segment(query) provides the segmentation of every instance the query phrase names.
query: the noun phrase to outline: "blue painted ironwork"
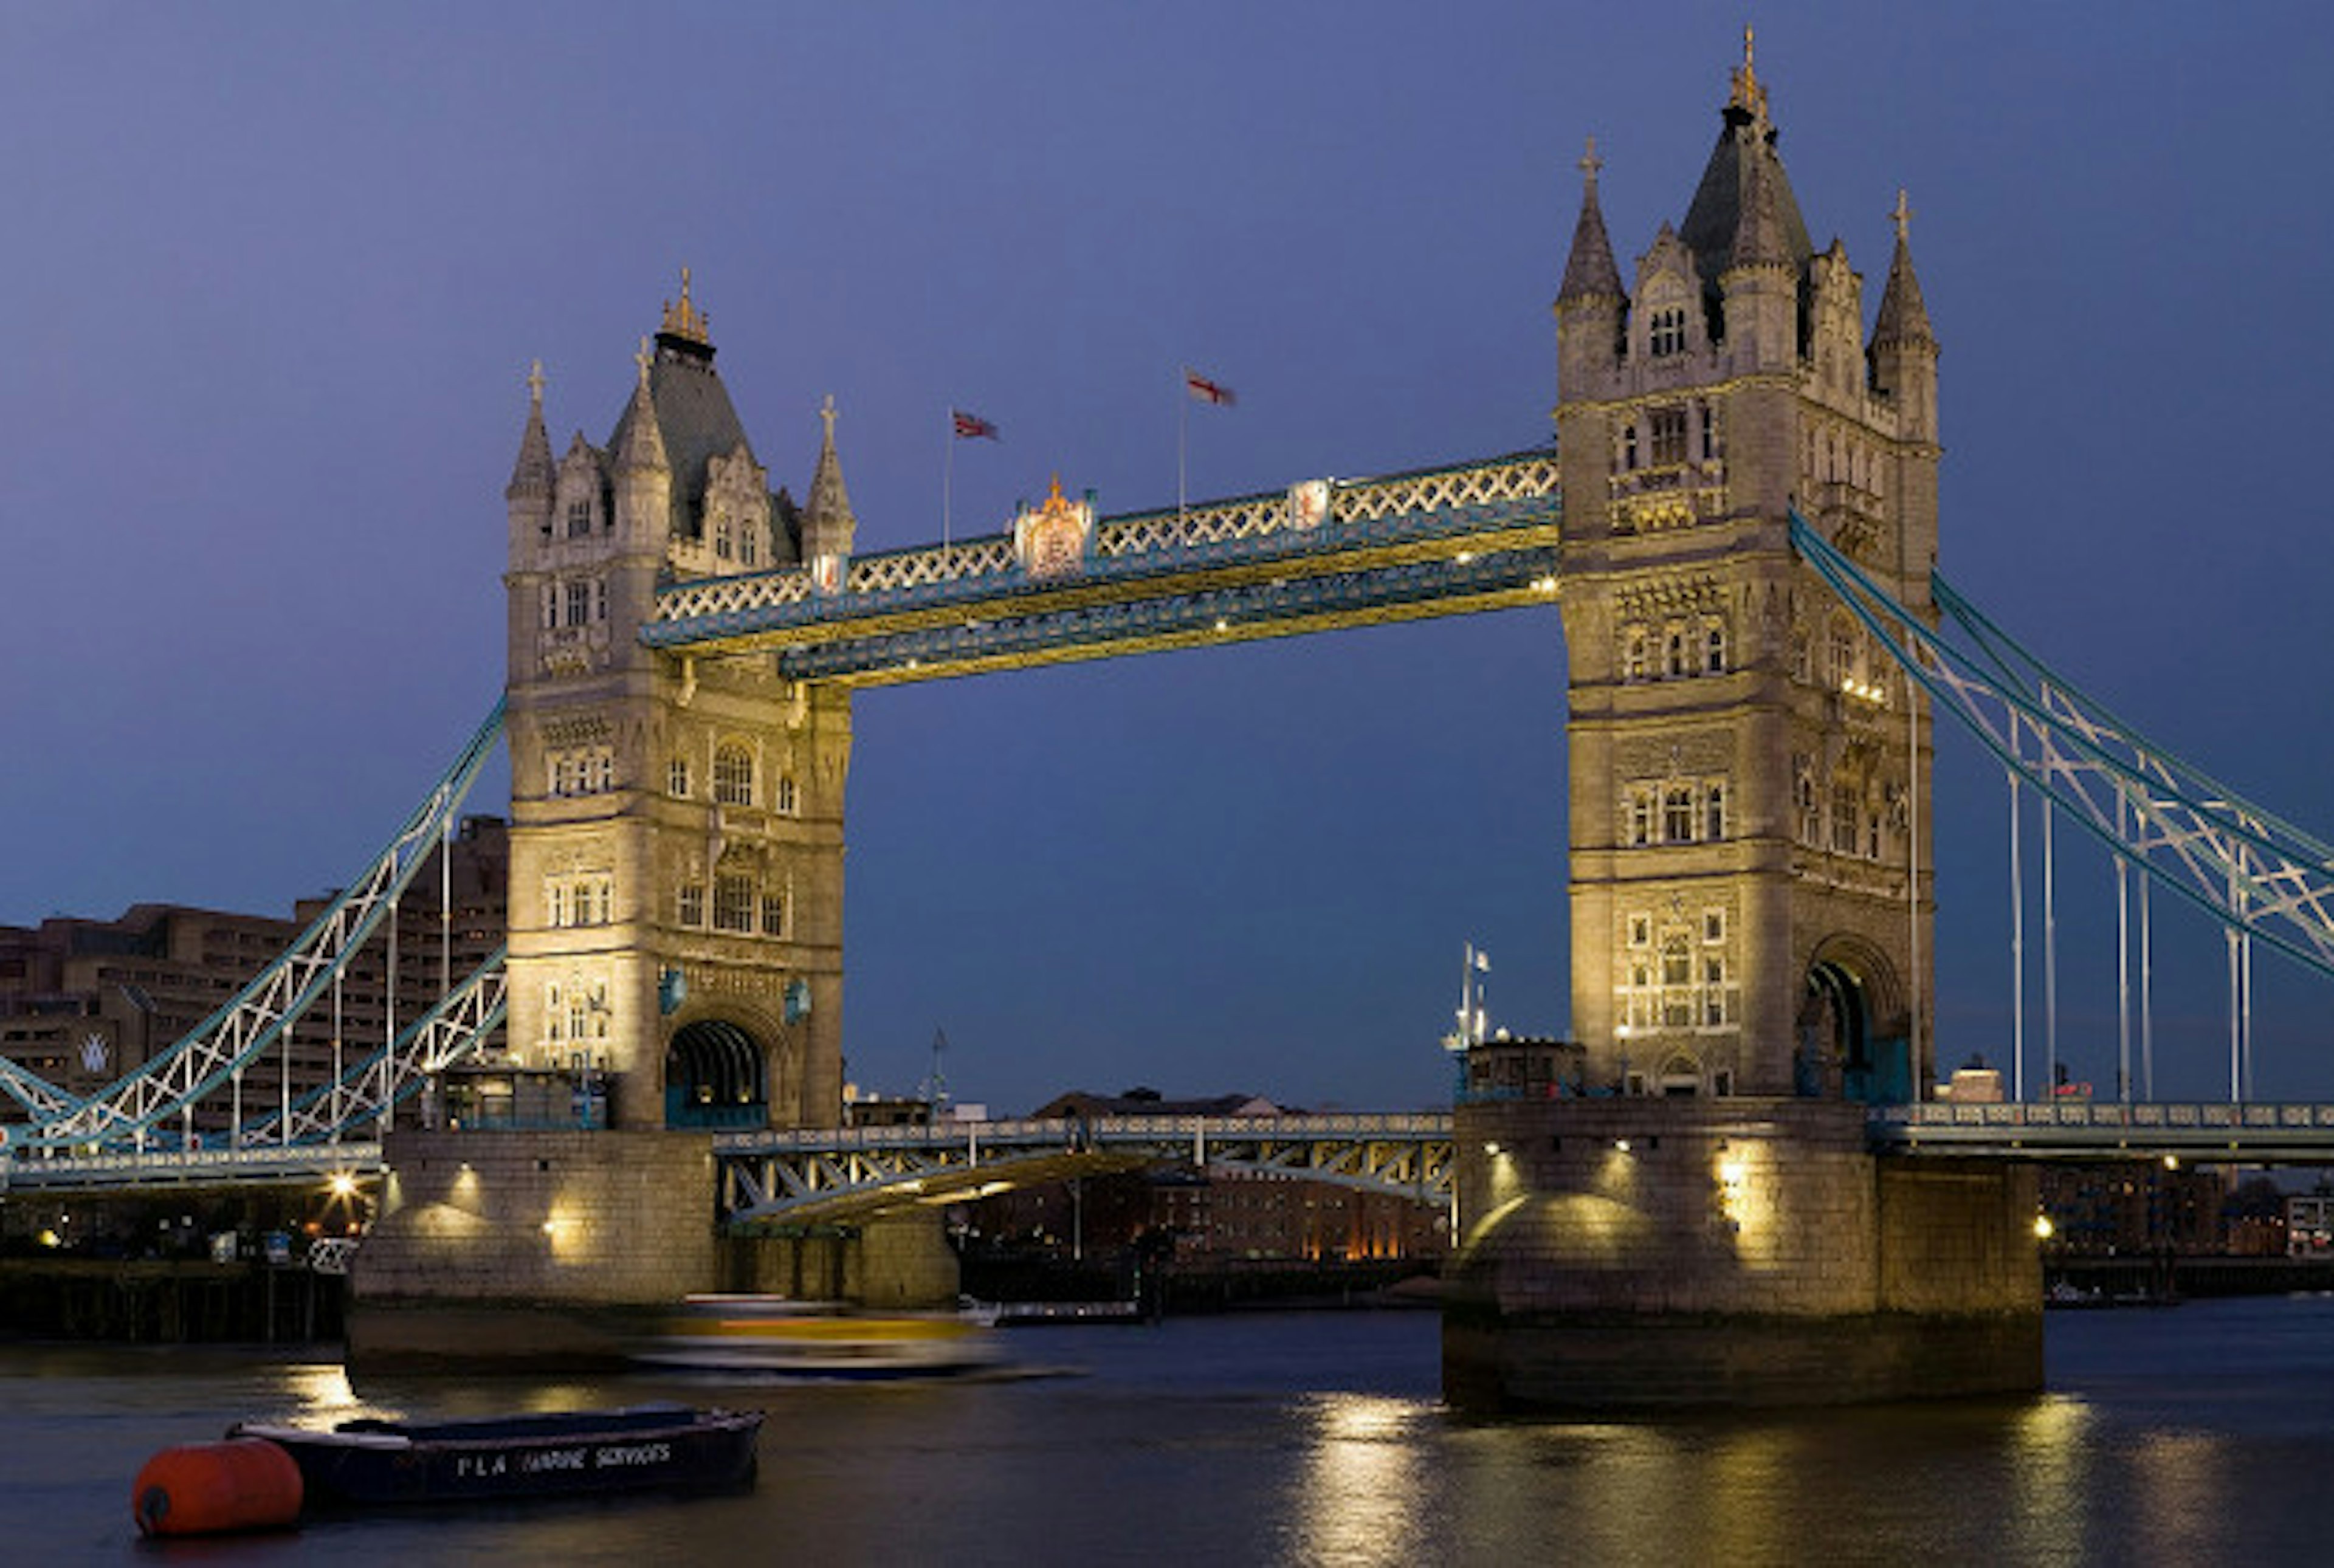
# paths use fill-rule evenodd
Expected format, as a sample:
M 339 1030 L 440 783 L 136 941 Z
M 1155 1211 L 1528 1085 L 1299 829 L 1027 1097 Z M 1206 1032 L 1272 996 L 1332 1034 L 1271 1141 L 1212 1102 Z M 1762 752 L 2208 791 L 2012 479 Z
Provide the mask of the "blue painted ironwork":
M 464 798 L 501 736 L 504 705 L 499 699 L 464 748 L 373 861 L 339 894 L 290 947 L 230 1001 L 159 1055 L 98 1092 L 53 1110 L 35 1122 L 10 1129 L 9 1151 L 17 1156 L 42 1149 L 137 1148 L 168 1120 L 180 1115 L 276 1046 L 391 915 L 400 896 L 452 823 Z
M 867 683 L 930 678 L 978 669 L 1275 635 L 1314 627 L 1505 607 L 1555 590 L 1561 505 L 1555 456 L 1546 449 L 1386 477 L 1300 486 L 1307 504 L 1278 492 L 1099 520 L 1076 563 L 1040 572 L 1024 568 L 1008 534 L 860 557 L 824 588 L 809 567 L 673 582 L 659 590 L 655 619 L 640 632 L 644 644 L 686 655 L 777 649 L 780 673 L 796 679 Z
M 2320 975 L 2334 979 L 2334 847 L 2245 799 L 2124 722 L 2021 648 L 1934 572 L 1929 583 L 1939 611 L 1935 627 L 1900 602 L 1794 513 L 1793 544 L 1898 666 L 1994 754 L 2015 777 L 2037 789 L 2108 850 L 2233 932 L 2260 938 Z
M 1940 1157 L 2078 1160 L 2181 1159 L 2194 1162 L 2334 1164 L 2334 1105 L 2308 1103 L 2052 1102 L 1932 1102 L 1876 1108 L 1867 1123 L 1873 1147 L 1883 1151 Z
M 1095 658 L 1154 642 L 1206 640 L 1210 637 L 1253 639 L 1308 630 L 1321 620 L 1535 589 L 1552 594 L 1561 563 L 1558 548 L 1542 547 L 1475 555 L 1471 560 L 1433 559 L 1385 567 L 1242 584 L 1175 596 L 1124 601 L 792 649 L 779 655 L 778 669 L 787 678 L 811 680 L 933 665 L 968 666 L 1075 650 Z

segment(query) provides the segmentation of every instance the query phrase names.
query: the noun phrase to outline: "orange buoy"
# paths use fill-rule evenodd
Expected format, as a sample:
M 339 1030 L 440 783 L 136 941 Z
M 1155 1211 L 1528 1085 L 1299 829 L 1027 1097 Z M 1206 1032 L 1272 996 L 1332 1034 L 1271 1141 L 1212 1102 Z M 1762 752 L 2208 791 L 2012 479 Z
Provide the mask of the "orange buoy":
M 173 1447 L 159 1452 L 146 1462 L 132 1483 L 132 1506 L 138 1527 L 147 1535 L 181 1535 L 286 1526 L 297 1521 L 304 1495 L 299 1466 L 282 1447 L 262 1438 L 238 1438 L 215 1443 Z

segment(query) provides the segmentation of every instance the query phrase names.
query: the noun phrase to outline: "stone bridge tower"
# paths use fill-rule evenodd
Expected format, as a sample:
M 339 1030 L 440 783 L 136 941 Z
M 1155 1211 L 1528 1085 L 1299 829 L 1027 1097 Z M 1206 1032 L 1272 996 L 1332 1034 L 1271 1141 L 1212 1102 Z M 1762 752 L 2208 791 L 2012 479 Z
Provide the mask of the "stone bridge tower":
M 614 1075 L 615 1121 L 628 1128 L 832 1125 L 839 1119 L 844 800 L 850 746 L 849 693 L 784 682 L 768 654 L 704 662 L 644 649 L 637 640 L 661 581 L 847 558 L 854 525 L 834 445 L 832 407 L 805 508 L 770 485 L 714 368 L 714 348 L 684 274 L 680 295 L 638 357 L 639 381 L 603 447 L 577 434 L 556 458 L 546 438 L 539 371 L 509 489 L 507 730 L 513 773 L 508 1041 L 528 1064 L 603 1063 Z
M 1932 1046 L 1928 717 L 1908 709 L 1908 684 L 1791 550 L 1788 517 L 1796 509 L 1908 605 L 1926 609 L 1937 544 L 1936 351 L 1910 256 L 1901 197 L 1895 251 L 1873 332 L 1864 333 L 1860 280 L 1839 241 L 1813 250 L 1746 43 L 1717 142 L 1679 228 L 1664 225 L 1625 281 L 1606 235 L 1592 142 L 1576 233 L 1557 303 L 1569 687 L 1573 1029 L 1589 1051 L 1591 1082 L 1636 1092 L 1905 1098 L 1928 1078 Z

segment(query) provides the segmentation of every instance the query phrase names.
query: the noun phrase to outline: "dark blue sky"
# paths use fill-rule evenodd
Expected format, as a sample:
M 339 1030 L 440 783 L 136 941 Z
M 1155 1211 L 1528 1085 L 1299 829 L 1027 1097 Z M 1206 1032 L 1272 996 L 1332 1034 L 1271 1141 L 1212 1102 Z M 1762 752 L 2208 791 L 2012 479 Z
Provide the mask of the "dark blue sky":
M 15 348 L 1 363 L 0 922 L 163 899 L 279 913 L 362 865 L 492 701 L 502 678 L 503 489 L 539 355 L 555 435 L 606 436 L 632 381 L 632 350 L 690 265 L 734 399 L 773 476 L 804 492 L 828 392 L 865 549 L 937 537 L 949 405 L 996 419 L 1006 439 L 959 450 L 956 527 L 989 530 L 1056 472 L 1117 511 L 1172 501 L 1180 363 L 1237 388 L 1237 409 L 1191 411 L 1195 496 L 1489 455 L 1543 440 L 1554 390 L 1551 300 L 1577 208 L 1582 139 L 1597 136 L 1606 215 L 1625 269 L 1693 193 L 1740 50 L 1741 6 L 1166 5 L 17 7 L 0 16 L 0 283 Z M 2324 166 L 2334 15 L 2312 6 L 1862 5 L 1752 14 L 1787 165 L 1817 244 L 1840 235 L 1876 303 L 1899 185 L 1943 357 L 1944 567 L 1964 590 L 2080 682 L 2262 801 L 2324 832 L 2334 738 L 2321 690 L 2334 187 Z M 1066 1089 L 1248 1090 L 1308 1105 L 1412 1106 L 1435 1099 L 1461 942 L 1492 952 L 1498 1021 L 1540 1031 L 1567 1024 L 1561 635 L 1551 610 L 864 694 L 852 787 L 846 1033 L 854 1077 L 906 1090 L 945 1026 L 953 1087 L 1005 1111 Z M 2010 994 L 2001 790 L 1973 746 L 1951 740 L 1940 775 L 1942 1054 L 2005 1053 Z M 2104 861 L 2062 859 L 2061 1046 L 2085 1078 L 2111 1077 L 2114 956 Z M 2226 1082 L 2217 936 L 2159 920 L 2159 1082 L 2201 1093 Z M 2334 1093 L 2324 993 L 2263 958 L 2260 1086 L 2271 1094 Z

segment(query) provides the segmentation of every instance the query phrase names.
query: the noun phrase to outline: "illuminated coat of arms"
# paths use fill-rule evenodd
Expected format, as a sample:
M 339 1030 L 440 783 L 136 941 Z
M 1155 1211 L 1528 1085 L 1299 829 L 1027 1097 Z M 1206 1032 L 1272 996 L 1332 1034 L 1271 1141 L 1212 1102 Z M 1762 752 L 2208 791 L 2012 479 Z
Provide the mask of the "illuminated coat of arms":
M 1049 577 L 1076 571 L 1084 561 L 1095 523 L 1092 505 L 1065 498 L 1057 476 L 1054 477 L 1049 498 L 1038 507 L 1023 510 L 1015 519 L 1013 533 L 1015 556 L 1025 571 L 1034 577 Z
M 1297 483 L 1291 486 L 1288 493 L 1287 528 L 1296 532 L 1309 532 L 1320 526 L 1329 516 L 1331 483 L 1324 478 Z
M 839 554 L 822 554 L 815 558 L 812 566 L 813 582 L 817 591 L 824 594 L 832 594 L 841 592 L 844 582 L 844 559 Z

